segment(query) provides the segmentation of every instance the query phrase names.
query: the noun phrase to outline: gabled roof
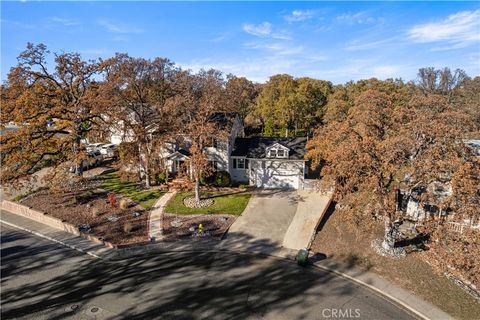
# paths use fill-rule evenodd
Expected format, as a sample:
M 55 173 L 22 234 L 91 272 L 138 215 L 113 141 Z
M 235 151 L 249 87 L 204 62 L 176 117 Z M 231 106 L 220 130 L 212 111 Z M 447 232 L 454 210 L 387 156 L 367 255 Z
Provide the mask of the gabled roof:
M 171 159 L 176 157 L 179 156 L 181 157 L 179 158 L 189 158 L 191 156 L 190 152 L 184 149 L 178 149 L 178 150 L 168 155 L 167 158 Z
M 262 158 L 266 158 L 266 150 L 270 147 L 276 144 L 280 144 L 289 149 L 289 154 L 288 159 L 293 160 L 304 160 L 307 138 L 305 137 L 284 138 L 270 137 L 255 137 L 251 138 L 236 138 L 235 143 L 231 156 L 262 159 Z

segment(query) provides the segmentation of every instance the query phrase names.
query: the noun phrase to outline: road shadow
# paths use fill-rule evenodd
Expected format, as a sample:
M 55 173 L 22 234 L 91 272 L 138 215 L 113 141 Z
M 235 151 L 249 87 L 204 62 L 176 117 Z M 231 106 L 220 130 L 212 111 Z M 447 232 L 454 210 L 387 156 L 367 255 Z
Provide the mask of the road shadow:
M 272 309 L 279 313 L 295 307 L 297 311 L 295 317 L 299 319 L 309 319 L 308 311 L 302 306 L 313 299 L 321 299 L 328 296 L 345 297 L 352 293 L 353 286 L 327 272 L 323 272 L 311 267 L 300 267 L 290 261 L 274 259 L 258 248 L 268 247 L 279 251 L 279 245 L 265 240 L 252 240 L 246 235 L 238 235 L 233 239 L 250 253 L 215 252 L 194 250 L 191 243 L 177 249 L 176 253 L 150 251 L 111 261 L 83 259 L 64 273 L 53 273 L 42 278 L 32 275 L 57 266 L 72 258 L 72 250 L 57 248 L 51 244 L 19 245 L 21 234 L 2 232 L 2 319 L 27 318 L 38 313 L 77 304 L 85 305 L 90 301 L 101 296 L 116 297 L 126 297 L 139 302 L 123 308 L 120 319 L 190 319 L 194 318 L 217 319 L 243 319 L 249 317 L 261 317 Z M 69 313 L 51 314 L 48 319 L 61 319 L 75 315 L 73 311 Z M 31 279 L 19 286 L 13 283 L 22 276 Z M 312 289 L 328 285 L 329 291 Z

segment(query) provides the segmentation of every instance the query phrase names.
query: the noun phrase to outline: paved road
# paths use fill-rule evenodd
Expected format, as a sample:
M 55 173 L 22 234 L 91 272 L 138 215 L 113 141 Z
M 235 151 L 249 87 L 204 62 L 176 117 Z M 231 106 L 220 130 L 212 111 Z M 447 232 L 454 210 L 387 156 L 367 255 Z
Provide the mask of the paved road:
M 93 258 L 24 232 L 2 225 L 1 238 L 2 243 L 1 256 L 1 319 L 110 319 L 268 319 L 338 319 L 340 314 L 355 318 L 357 314 L 364 319 L 414 319 L 411 315 L 368 290 L 343 279 L 313 268 L 300 268 L 291 262 L 257 255 L 243 255 L 231 253 L 205 253 L 199 254 L 185 253 L 163 254 L 145 258 L 134 258 L 116 262 L 108 262 Z

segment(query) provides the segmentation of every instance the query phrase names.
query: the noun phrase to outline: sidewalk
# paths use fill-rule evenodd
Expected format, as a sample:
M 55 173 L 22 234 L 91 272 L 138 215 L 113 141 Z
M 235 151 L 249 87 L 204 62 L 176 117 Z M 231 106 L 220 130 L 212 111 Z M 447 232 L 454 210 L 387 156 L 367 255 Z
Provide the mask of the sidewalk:
M 76 250 L 87 254 L 95 258 L 100 258 L 112 250 L 103 245 L 95 243 L 79 236 L 57 229 L 35 221 L 3 210 L 1 212 L 0 219 L 2 224 L 5 224 L 17 228 L 19 228 L 25 231 Z
M 169 191 L 158 199 L 154 206 L 154 209 L 151 211 L 149 219 L 149 235 L 150 239 L 158 241 L 163 239 L 163 233 L 162 218 L 166 205 L 171 198 L 174 197 L 177 191 Z

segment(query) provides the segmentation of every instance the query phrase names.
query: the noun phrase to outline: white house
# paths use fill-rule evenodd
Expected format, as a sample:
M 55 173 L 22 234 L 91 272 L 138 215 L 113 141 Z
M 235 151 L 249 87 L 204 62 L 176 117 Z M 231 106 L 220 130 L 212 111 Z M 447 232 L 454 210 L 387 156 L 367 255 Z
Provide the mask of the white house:
M 231 159 L 230 174 L 233 180 L 238 181 L 245 181 L 254 186 L 264 188 L 285 188 L 302 189 L 306 172 L 305 147 L 307 141 L 307 137 L 285 138 L 263 137 L 255 137 L 251 138 L 238 138 L 236 139 L 233 151 L 230 156 Z
M 303 188 L 304 178 L 306 173 L 305 146 L 307 141 L 307 137 L 295 138 L 273 138 L 261 137 L 245 138 L 243 126 L 237 113 L 215 113 L 212 118 L 223 130 L 227 130 L 229 134 L 227 139 L 218 139 L 212 136 L 212 144 L 206 150 L 209 161 L 215 170 L 228 172 L 233 181 L 247 183 L 253 186 L 264 188 L 289 188 L 298 189 Z M 168 171 L 177 172 L 183 169 L 188 172 L 189 146 L 188 137 L 184 137 L 166 146 L 162 152 L 161 157 L 166 160 Z

